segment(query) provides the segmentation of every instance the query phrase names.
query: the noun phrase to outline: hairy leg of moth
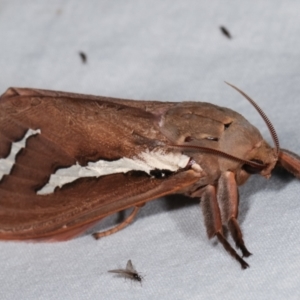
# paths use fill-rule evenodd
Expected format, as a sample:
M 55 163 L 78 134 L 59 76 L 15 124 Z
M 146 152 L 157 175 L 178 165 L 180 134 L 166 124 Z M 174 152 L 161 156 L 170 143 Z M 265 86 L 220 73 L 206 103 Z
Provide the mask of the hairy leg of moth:
M 217 198 L 218 202 L 221 212 L 222 221 L 224 225 L 227 225 L 230 232 L 238 248 L 241 249 L 243 256 L 247 257 L 251 255 L 251 254 L 247 249 L 245 245 L 240 227 L 237 220 L 238 213 L 239 195 L 237 185 L 235 179 L 235 173 L 228 171 L 223 173 L 220 177 L 218 182 L 217 193 Z
M 220 211 L 217 200 L 216 193 L 216 188 L 212 185 L 208 185 L 203 193 L 201 197 L 201 206 L 203 213 L 208 236 L 210 238 L 216 236 L 227 252 L 238 261 L 243 269 L 250 267 L 237 253 L 230 245 L 224 236 L 222 230 L 222 223 Z
M 142 205 L 140 206 L 135 206 L 133 210 L 129 216 L 120 224 L 108 230 L 100 232 L 97 232 L 93 233 L 93 237 L 96 239 L 98 239 L 112 234 L 117 232 L 122 229 L 128 225 L 133 221 L 139 210 Z

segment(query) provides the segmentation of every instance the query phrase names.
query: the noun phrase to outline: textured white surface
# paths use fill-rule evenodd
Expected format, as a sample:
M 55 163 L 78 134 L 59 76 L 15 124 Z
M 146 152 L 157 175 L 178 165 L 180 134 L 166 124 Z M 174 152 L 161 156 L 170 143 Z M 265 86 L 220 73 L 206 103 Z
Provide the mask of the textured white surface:
M 4 92 L 9 86 L 32 87 L 136 99 L 176 101 L 187 100 L 207 101 L 234 109 L 245 116 L 260 129 L 267 140 L 271 142 L 267 129 L 254 109 L 235 91 L 224 84 L 224 80 L 237 85 L 257 101 L 273 122 L 283 147 L 300 153 L 299 124 L 300 66 L 300 2 L 295 0 L 235 1 L 181 1 L 175 0 L 157 1 L 88 1 L 70 0 L 60 1 L 0 0 L 0 93 Z M 279 172 L 268 181 L 257 176 L 252 177 L 241 189 L 240 220 L 247 246 L 254 255 L 247 259 L 251 267 L 245 271 L 216 243 L 207 240 L 200 209 L 196 202 L 174 197 L 151 202 L 144 207 L 135 222 L 123 231 L 96 242 L 89 234 L 68 242 L 52 244 L 0 242 L 0 299 L 300 299 L 300 265 L 300 181 Z M 145 278 L 142 286 L 113 276 L 107 270 L 123 267 L 130 258 L 136 268 Z M 103 229 L 114 224 L 116 217 L 111 217 L 99 224 L 98 229 Z M 220 31 L 221 24 L 225 26 L 234 37 L 230 41 Z M 79 50 L 87 54 L 87 65 L 81 62 Z

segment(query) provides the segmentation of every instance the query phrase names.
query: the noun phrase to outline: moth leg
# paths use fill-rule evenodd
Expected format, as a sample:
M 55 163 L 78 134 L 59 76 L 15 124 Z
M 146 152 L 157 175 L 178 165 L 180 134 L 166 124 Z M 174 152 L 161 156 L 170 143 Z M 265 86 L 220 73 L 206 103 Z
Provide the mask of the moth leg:
M 203 193 L 201 197 L 201 203 L 200 203 L 203 213 L 208 236 L 210 238 L 216 236 L 227 252 L 240 263 L 242 268 L 245 269 L 249 266 L 238 254 L 231 246 L 226 239 L 223 234 L 222 225 L 221 215 L 217 200 L 216 193 L 216 188 L 212 185 L 208 185 Z
M 95 239 L 99 239 L 106 236 L 110 235 L 117 232 L 125 227 L 131 223 L 134 219 L 140 209 L 140 207 L 144 205 L 145 204 L 139 206 L 135 206 L 132 212 L 131 213 L 123 222 L 116 226 L 108 230 L 100 232 L 96 232 L 92 234 Z
M 251 254 L 247 249 L 245 245 L 240 227 L 237 220 L 238 212 L 239 199 L 239 195 L 234 173 L 229 171 L 222 173 L 220 177 L 218 182 L 217 197 L 218 201 L 221 211 L 222 220 L 224 225 L 227 225 L 230 232 L 238 248 L 241 249 L 243 256 L 247 257 L 251 255 Z

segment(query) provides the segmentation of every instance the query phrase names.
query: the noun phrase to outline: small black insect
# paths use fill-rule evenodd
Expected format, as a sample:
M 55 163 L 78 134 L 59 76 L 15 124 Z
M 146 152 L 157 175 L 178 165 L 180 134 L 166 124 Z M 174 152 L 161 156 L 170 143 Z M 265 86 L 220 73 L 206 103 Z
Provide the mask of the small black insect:
M 232 37 L 230 33 L 224 26 L 220 26 L 220 29 L 223 34 L 228 38 L 231 39 Z
M 80 58 L 81 56 L 82 63 L 84 63 L 84 65 L 87 61 L 87 57 L 85 53 L 83 52 L 79 52 Z
M 133 265 L 131 261 L 132 260 L 128 260 L 127 264 L 125 269 L 118 269 L 110 270 L 107 272 L 114 273 L 115 273 L 121 276 L 122 277 L 129 278 L 129 279 L 137 281 L 142 282 L 143 278 L 142 276 L 138 274 L 138 273 L 133 266 Z

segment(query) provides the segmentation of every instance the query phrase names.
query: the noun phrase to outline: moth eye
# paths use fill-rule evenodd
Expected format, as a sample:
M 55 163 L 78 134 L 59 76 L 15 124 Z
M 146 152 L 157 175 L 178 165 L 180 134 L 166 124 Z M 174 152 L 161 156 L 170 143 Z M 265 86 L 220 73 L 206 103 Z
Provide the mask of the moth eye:
M 251 162 L 255 162 L 256 163 L 261 164 L 261 166 L 254 166 L 246 164 L 244 164 L 242 168 L 248 173 L 251 174 L 256 174 L 261 172 L 265 167 L 265 166 L 261 160 L 251 160 Z
M 193 141 L 193 138 L 191 136 L 187 136 L 187 138 L 186 136 L 184 142 L 189 142 Z
M 228 129 L 232 123 L 231 121 L 230 123 L 228 123 L 224 124 L 224 130 Z

